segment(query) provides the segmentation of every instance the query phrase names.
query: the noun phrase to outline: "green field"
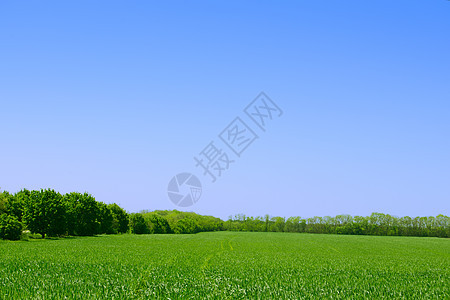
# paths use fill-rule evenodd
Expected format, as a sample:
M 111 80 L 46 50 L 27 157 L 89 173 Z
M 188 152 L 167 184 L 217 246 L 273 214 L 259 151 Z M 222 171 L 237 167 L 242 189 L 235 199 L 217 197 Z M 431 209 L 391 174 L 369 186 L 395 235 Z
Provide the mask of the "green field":
M 450 282 L 450 243 L 448 239 L 428 238 L 361 236 L 234 232 L 212 232 L 192 235 L 118 235 L 48 240 L 36 240 L 12 242 L 0 240 L 0 294 L 2 299 L 60 299 L 66 298 L 89 299 L 146 299 L 150 298 L 167 299 L 308 299 L 324 297 L 329 298 L 379 298 L 448 299 Z

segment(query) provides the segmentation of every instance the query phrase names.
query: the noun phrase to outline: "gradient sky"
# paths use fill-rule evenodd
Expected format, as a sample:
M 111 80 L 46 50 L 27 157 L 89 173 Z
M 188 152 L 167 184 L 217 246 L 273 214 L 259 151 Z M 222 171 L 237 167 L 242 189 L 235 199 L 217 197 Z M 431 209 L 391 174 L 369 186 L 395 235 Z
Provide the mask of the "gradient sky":
M 176 209 L 167 196 L 168 181 L 179 172 L 192 172 L 203 182 L 203 195 L 197 204 L 184 210 L 226 218 L 233 214 L 295 216 L 309 217 L 341 214 L 366 215 L 377 211 L 398 216 L 450 214 L 450 2 L 442 0 L 424 1 L 330 1 L 158 1 L 4 1 L 0 3 L 0 188 L 12 192 L 22 189 L 52 188 L 61 192 L 87 191 L 103 202 L 116 202 L 131 212 L 147 209 Z M 283 116 L 271 122 L 266 133 L 255 130 L 259 137 L 214 184 L 195 165 L 193 158 L 236 117 L 245 115 L 242 111 L 262 90 L 285 111 Z

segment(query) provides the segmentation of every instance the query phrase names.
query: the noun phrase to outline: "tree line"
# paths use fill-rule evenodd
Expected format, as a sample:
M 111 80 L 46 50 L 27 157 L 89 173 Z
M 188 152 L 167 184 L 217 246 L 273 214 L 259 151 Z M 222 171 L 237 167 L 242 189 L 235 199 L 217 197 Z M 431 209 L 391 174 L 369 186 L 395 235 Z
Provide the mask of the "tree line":
M 396 217 L 388 214 L 374 213 L 367 217 L 346 215 L 307 218 L 295 217 L 285 218 L 266 215 L 262 217 L 251 217 L 240 214 L 231 217 L 226 221 L 210 216 L 205 216 L 190 212 L 182 212 L 175 210 L 142 211 L 138 213 L 128 213 L 117 204 L 107 204 L 95 200 L 93 196 L 87 193 L 72 192 L 63 195 L 51 189 L 31 190 L 24 189 L 14 194 L 4 191 L 0 195 L 0 239 L 18 240 L 28 231 L 33 234 L 39 234 L 43 239 L 47 236 L 88 236 L 100 234 L 115 234 L 122 233 L 145 234 L 188 234 L 209 231 L 218 231 L 222 230 L 233 231 L 278 232 L 341 234 L 364 235 L 443 237 L 450 237 L 450 220 L 449 216 L 439 215 L 435 217 Z
M 313 233 L 336 234 L 361 235 L 398 236 L 441 237 L 450 237 L 450 217 L 442 215 L 435 217 L 418 217 L 412 218 L 408 216 L 402 217 L 397 217 L 381 213 L 373 213 L 369 216 L 365 217 L 359 216 L 343 215 L 307 218 L 295 217 L 284 218 L 282 217 L 270 217 L 268 214 L 263 217 L 249 217 L 242 214 L 231 216 L 224 224 L 224 230 L 239 231 L 282 232 Z
M 19 240 L 24 232 L 39 234 L 43 239 L 47 236 L 53 237 L 72 236 L 90 236 L 100 234 L 132 233 L 137 234 L 156 234 L 165 233 L 186 234 L 210 231 L 223 230 L 223 223 L 221 219 L 210 216 L 202 216 L 191 212 L 169 211 L 143 211 L 139 213 L 128 213 L 117 204 L 107 204 L 96 201 L 92 194 L 72 192 L 63 195 L 51 189 L 31 190 L 24 189 L 14 194 L 4 191 L 0 195 L 0 239 Z
M 188 234 L 210 231 L 218 231 L 223 230 L 223 221 L 217 217 L 199 215 L 192 212 L 182 212 L 175 210 L 170 211 L 166 210 L 157 210 L 155 211 L 142 211 L 139 213 L 130 214 L 130 232 L 138 234 L 161 233 Z
M 94 197 L 87 193 L 82 194 L 76 192 L 68 193 L 63 195 L 51 189 L 31 190 L 24 189 L 15 194 L 4 191 L 0 194 L 0 238 L 10 239 L 15 240 L 19 239 L 23 231 L 28 230 L 32 233 L 40 234 L 44 238 L 47 236 L 62 236 L 66 235 L 81 236 L 86 236 L 105 233 L 107 234 L 124 233 L 128 231 L 128 213 L 116 204 L 107 204 L 96 201 Z

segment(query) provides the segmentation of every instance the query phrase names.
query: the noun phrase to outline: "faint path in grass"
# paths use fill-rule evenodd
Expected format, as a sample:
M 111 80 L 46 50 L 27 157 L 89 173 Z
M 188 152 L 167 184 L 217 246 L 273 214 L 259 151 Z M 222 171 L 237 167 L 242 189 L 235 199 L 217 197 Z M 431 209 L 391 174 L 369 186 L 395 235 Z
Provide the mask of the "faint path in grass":
M 212 253 L 208 254 L 205 258 L 202 265 L 201 264 L 200 268 L 204 274 L 205 269 L 207 269 L 209 264 L 209 261 L 214 258 L 217 257 L 224 252 L 229 251 L 234 251 L 234 248 L 233 248 L 231 243 L 233 239 L 233 238 L 227 238 L 220 240 L 220 246 L 217 250 Z M 223 246 L 226 245 L 228 246 Z

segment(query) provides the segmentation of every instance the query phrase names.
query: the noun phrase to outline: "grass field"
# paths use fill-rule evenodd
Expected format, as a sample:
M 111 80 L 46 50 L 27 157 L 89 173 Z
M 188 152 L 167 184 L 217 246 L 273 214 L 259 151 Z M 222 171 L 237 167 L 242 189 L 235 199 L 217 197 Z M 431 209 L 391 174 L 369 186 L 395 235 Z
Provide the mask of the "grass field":
M 448 299 L 450 282 L 450 240 L 433 238 L 359 236 L 267 233 L 210 232 L 191 235 L 124 235 L 11 242 L 0 241 L 0 294 L 2 299 L 60 299 L 66 298 L 89 299 L 132 299 L 136 298 L 181 299 L 262 299 L 371 298 Z

